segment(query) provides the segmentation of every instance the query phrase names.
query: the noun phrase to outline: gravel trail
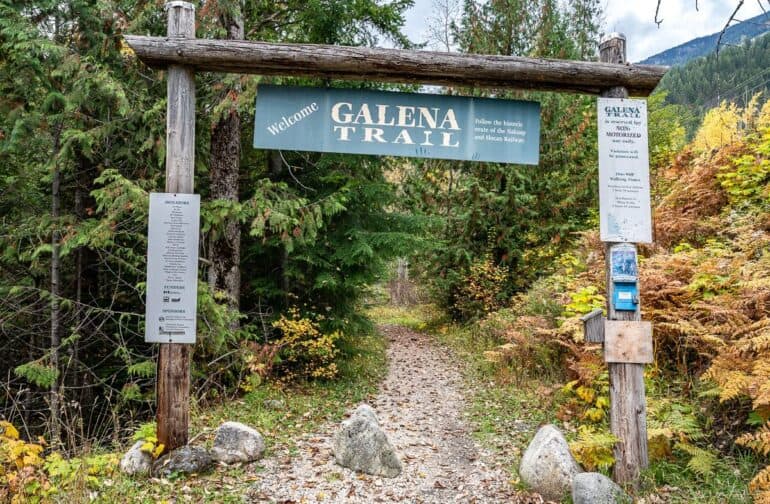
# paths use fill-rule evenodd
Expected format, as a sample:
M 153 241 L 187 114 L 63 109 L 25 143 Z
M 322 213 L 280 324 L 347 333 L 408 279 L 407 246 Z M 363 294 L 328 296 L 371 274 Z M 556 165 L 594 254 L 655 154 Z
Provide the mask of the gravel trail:
M 400 476 L 390 479 L 359 474 L 335 464 L 332 449 L 332 438 L 339 424 L 325 425 L 320 431 L 297 440 L 298 449 L 293 455 L 281 448 L 270 458 L 261 462 L 265 469 L 257 474 L 260 479 L 249 496 L 250 502 L 298 503 L 359 503 L 396 502 L 423 503 L 543 503 L 539 496 L 517 492 L 511 485 L 506 470 L 496 465 L 491 454 L 484 451 L 475 443 L 462 414 L 465 406 L 464 387 L 458 364 L 446 349 L 436 346 L 428 336 L 399 326 L 381 326 L 381 330 L 388 339 L 389 372 L 372 404 L 381 425 L 402 460 L 403 470 Z

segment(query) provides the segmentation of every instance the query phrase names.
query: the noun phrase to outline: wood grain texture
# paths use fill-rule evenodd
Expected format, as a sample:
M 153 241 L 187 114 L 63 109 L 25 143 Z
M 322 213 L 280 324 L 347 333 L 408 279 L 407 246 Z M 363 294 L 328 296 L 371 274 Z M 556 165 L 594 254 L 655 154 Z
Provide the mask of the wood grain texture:
M 653 362 L 652 324 L 648 322 L 607 320 L 604 324 L 604 361 L 610 363 L 628 363 L 643 364 Z
M 605 319 L 603 315 L 603 311 L 601 309 L 597 309 L 582 317 L 581 320 L 584 325 L 584 338 L 586 342 L 593 343 L 600 343 L 604 341 L 604 325 Z
M 648 457 L 645 390 L 642 364 L 608 363 L 610 387 L 610 430 L 620 441 L 615 445 L 614 454 L 616 461 L 613 471 L 613 479 L 620 484 L 638 484 L 641 470 L 648 466 Z M 612 244 L 608 242 L 605 249 L 606 292 L 608 320 L 622 320 L 637 321 L 641 320 L 640 303 L 638 303 L 636 311 L 615 311 L 613 305 L 613 283 L 611 279 L 611 260 L 609 251 Z M 622 64 L 626 62 L 626 38 L 611 37 L 600 44 L 600 61 L 615 64 Z M 629 90 L 621 86 L 611 86 L 601 93 L 603 97 L 624 98 L 629 97 Z
M 166 191 L 173 193 L 192 193 L 194 184 L 195 113 L 195 95 L 194 72 L 190 68 L 177 65 L 173 65 L 168 68 L 167 79 L 167 109 Z
M 187 444 L 189 433 L 189 394 L 191 382 L 190 375 L 190 366 L 192 349 L 191 345 L 175 343 L 171 344 L 160 344 L 158 360 L 157 403 L 157 410 L 156 414 L 158 442 L 165 446 L 165 452 L 173 450 Z
M 648 96 L 668 69 L 660 66 L 527 58 L 510 56 L 484 55 L 311 44 L 284 44 L 253 41 L 186 39 L 126 35 L 125 40 L 143 62 L 151 66 L 188 65 L 198 71 L 208 71 L 270 75 L 303 76 L 352 80 L 415 83 L 454 86 L 471 86 L 491 88 L 515 88 L 598 94 L 614 87 L 624 87 L 634 96 Z
M 645 390 L 643 374 L 644 365 L 633 363 L 613 363 L 608 363 L 610 387 L 610 430 L 619 440 L 614 449 L 616 462 L 613 471 L 613 479 L 620 484 L 637 484 L 641 470 L 648 466 L 648 457 Z M 613 283 L 610 275 L 611 269 L 609 249 L 612 244 L 607 244 L 605 252 L 606 257 L 608 314 L 608 320 L 641 321 L 640 302 L 636 311 L 615 311 L 612 305 L 613 293 Z
M 174 64 L 168 68 L 167 97 L 166 191 L 172 193 L 192 193 L 194 186 L 195 106 L 195 86 L 193 69 Z M 186 344 L 160 344 L 157 371 L 157 387 L 156 391 L 157 409 L 156 413 L 158 442 L 165 446 L 165 451 L 170 451 L 187 444 L 189 432 L 190 367 L 192 347 Z M 189 2 L 176 2 L 168 3 L 168 37 L 182 39 L 195 36 L 194 7 Z

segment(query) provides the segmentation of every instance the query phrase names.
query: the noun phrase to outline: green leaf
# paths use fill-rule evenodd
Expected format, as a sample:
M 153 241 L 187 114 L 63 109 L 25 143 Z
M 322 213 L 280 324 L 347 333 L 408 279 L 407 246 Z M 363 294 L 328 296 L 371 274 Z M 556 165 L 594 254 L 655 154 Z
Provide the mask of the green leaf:
M 132 376 L 136 376 L 144 378 L 149 378 L 155 376 L 156 370 L 156 365 L 154 361 L 146 360 L 148 361 L 144 361 L 130 365 L 127 370 L 128 374 Z
M 42 388 L 49 388 L 55 383 L 59 376 L 59 371 L 51 366 L 45 365 L 38 361 L 34 361 L 17 366 L 14 370 L 14 373 L 18 376 Z

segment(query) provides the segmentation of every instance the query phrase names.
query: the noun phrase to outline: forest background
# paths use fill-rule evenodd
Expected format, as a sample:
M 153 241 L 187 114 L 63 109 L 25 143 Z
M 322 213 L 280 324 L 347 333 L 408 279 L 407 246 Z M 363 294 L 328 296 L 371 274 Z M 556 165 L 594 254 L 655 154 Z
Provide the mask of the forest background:
M 249 146 L 258 83 L 415 90 L 406 86 L 200 73 L 197 78 L 196 192 L 202 195 L 198 341 L 194 349 L 193 390 L 197 407 L 217 404 L 273 382 L 288 387 L 334 379 L 355 350 L 355 340 L 373 329 L 363 305 L 379 296 L 375 286 L 389 281 L 395 260 L 407 258 L 423 300 L 430 299 L 445 321 L 456 322 L 463 345 L 479 349 L 485 370 L 505 387 L 514 371 L 522 376 L 548 372 L 562 386 L 555 406 L 563 417 L 582 426 L 575 433 L 580 461 L 606 470 L 612 462 L 606 415 L 607 384 L 597 349 L 578 343 L 577 316 L 603 304 L 597 205 L 596 99 L 547 93 L 445 88 L 442 93 L 537 100 L 542 111 L 539 167 L 255 150 Z M 122 33 L 164 35 L 166 28 L 162 3 L 93 0 L 13 2 L 0 3 L 0 394 L 5 443 L 44 436 L 46 451 L 76 456 L 99 446 L 122 446 L 153 413 L 156 346 L 143 342 L 148 192 L 162 191 L 165 164 L 165 73 L 144 67 L 122 40 Z M 749 471 L 758 471 L 770 449 L 770 417 L 767 247 L 770 112 L 759 95 L 736 104 L 702 102 L 691 86 L 711 83 L 709 67 L 686 67 L 673 73 L 649 100 L 651 164 L 656 212 L 656 244 L 642 251 L 644 316 L 655 322 L 657 361 L 648 377 L 651 392 L 651 441 L 662 460 L 681 462 L 696 477 L 712 474 L 720 455 L 750 458 Z M 595 60 L 602 27 L 599 0 L 466 1 L 454 23 L 447 2 L 432 33 L 437 46 L 472 53 Z M 197 37 L 375 46 L 385 41 L 394 47 L 415 48 L 401 31 L 409 0 L 380 3 L 372 0 L 248 1 L 219 0 L 198 5 Z M 725 57 L 760 61 L 765 54 L 761 40 Z M 764 469 L 750 487 L 762 499 L 770 485 L 770 471 Z M 660 383 L 675 383 L 663 394 Z

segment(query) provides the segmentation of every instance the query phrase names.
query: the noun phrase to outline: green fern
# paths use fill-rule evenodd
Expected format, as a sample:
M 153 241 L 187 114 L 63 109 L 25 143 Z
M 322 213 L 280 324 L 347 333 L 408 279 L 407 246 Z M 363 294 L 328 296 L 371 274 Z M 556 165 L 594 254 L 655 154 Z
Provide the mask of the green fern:
M 141 391 L 139 385 L 132 383 L 124 385 L 120 392 L 121 399 L 126 402 L 131 401 L 137 401 L 142 399 Z
M 608 470 L 614 464 L 615 460 L 613 453 L 613 448 L 619 439 L 609 432 L 603 431 L 596 431 L 585 425 L 580 425 L 579 430 L 578 439 L 569 444 L 571 451 L 579 463 L 587 470 L 592 471 L 598 469 Z
M 708 476 L 712 474 L 717 461 L 717 455 L 711 451 L 685 442 L 679 442 L 674 445 L 677 450 L 682 451 L 689 455 L 690 459 L 686 466 L 695 473 L 701 476 Z
M 138 429 L 134 434 L 132 438 L 135 441 L 145 440 L 152 439 L 156 439 L 157 424 L 154 422 L 148 422 L 140 425 Z
M 147 360 L 130 365 L 127 370 L 128 374 L 132 376 L 137 376 L 143 378 L 149 378 L 155 375 L 156 370 L 156 366 L 153 361 Z
M 58 378 L 59 374 L 58 370 L 50 366 L 42 364 L 40 361 L 33 361 L 18 366 L 14 369 L 14 373 L 18 376 L 42 388 L 49 388 L 54 384 Z

